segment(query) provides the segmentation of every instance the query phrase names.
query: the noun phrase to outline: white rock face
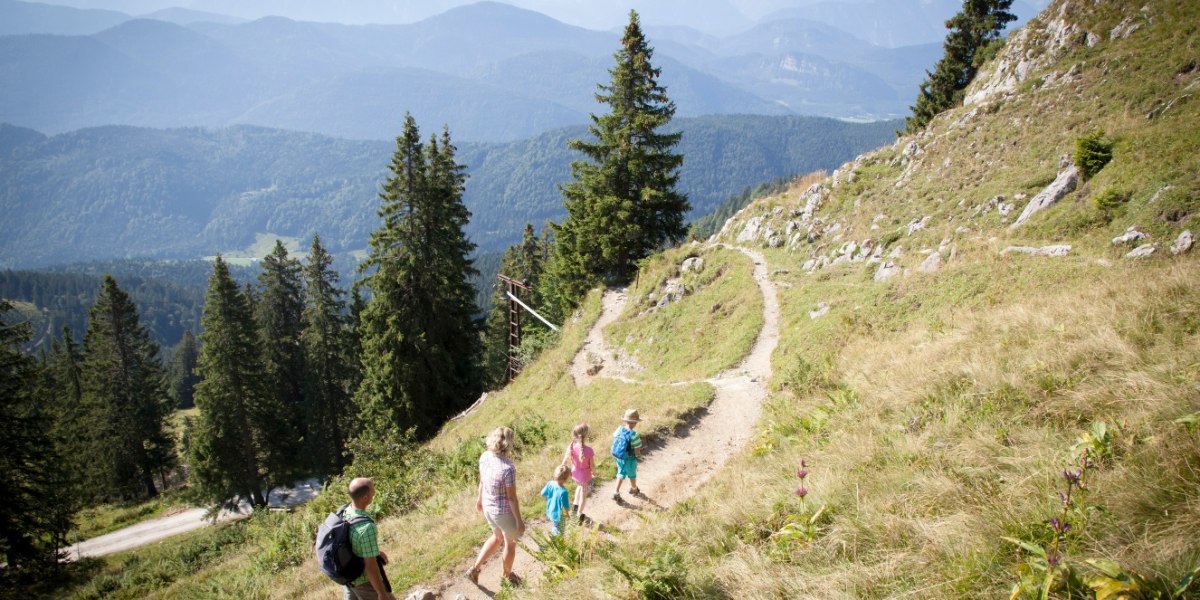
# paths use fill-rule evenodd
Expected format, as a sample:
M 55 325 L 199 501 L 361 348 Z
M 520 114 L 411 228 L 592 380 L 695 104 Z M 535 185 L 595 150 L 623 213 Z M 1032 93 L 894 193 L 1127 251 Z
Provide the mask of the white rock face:
M 917 271 L 924 273 L 934 273 L 939 270 L 943 262 L 940 252 L 935 251 L 929 254 L 927 258 L 918 266 Z
M 743 243 L 751 241 L 758 237 L 759 230 L 765 219 L 762 215 L 748 220 L 742 230 L 738 235 L 736 239 L 737 243 Z
M 805 204 L 796 216 L 800 217 L 802 222 L 811 220 L 820 208 L 829 192 L 820 184 L 814 183 L 801 195 L 800 199 Z
M 1137 230 L 1136 226 L 1130 226 L 1122 235 L 1112 238 L 1112 245 L 1119 245 L 1140 242 L 1147 237 L 1145 234 Z
M 1132 259 L 1137 259 L 1149 257 L 1157 250 L 1157 245 L 1153 244 L 1146 244 L 1136 248 L 1125 255 L 1125 258 Z
M 809 311 L 810 320 L 814 320 L 821 317 L 825 315 L 829 312 L 830 307 L 828 303 L 824 302 L 820 302 L 815 310 Z
M 874 281 L 884 281 L 893 277 L 901 273 L 902 269 L 893 262 L 888 261 L 881 264 L 874 277 Z
M 1050 245 L 1041 247 L 1015 246 L 1010 246 L 1001 251 L 1000 255 L 1005 255 L 1015 253 L 1026 254 L 1034 256 L 1061 257 L 1067 256 L 1071 249 L 1071 245 Z
M 1190 250 L 1193 244 L 1193 233 L 1189 230 L 1184 230 L 1177 238 L 1170 248 L 1171 255 L 1179 255 Z
M 1070 22 L 1069 11 L 1073 8 L 1071 2 L 1063 2 L 1057 15 L 1043 14 L 1041 18 L 1047 19 L 1043 28 L 1025 26 L 1013 34 L 995 59 L 981 72 L 967 89 L 964 106 L 973 106 L 983 104 L 995 98 L 1013 93 L 1023 83 L 1050 64 L 1054 63 L 1072 46 L 1087 42 L 1087 38 L 1074 23 Z
M 1126 18 L 1111 30 L 1109 36 L 1110 40 L 1118 40 L 1126 38 L 1141 27 L 1141 23 L 1134 20 L 1136 19 L 1132 16 Z
M 700 257 L 691 257 L 682 262 L 681 269 L 681 273 L 687 273 L 694 272 L 698 273 L 702 271 L 704 267 L 704 259 Z
M 1031 200 L 1014 223 L 1009 228 L 1014 229 L 1023 224 L 1035 213 L 1056 203 L 1075 189 L 1078 184 L 1080 176 L 1078 168 L 1072 164 L 1059 174 L 1053 182 Z

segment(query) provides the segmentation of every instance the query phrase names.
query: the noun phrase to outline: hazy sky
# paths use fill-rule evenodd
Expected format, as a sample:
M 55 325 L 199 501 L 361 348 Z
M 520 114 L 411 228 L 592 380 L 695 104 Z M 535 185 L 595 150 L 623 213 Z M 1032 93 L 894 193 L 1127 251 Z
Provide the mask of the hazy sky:
M 543 13 L 563 22 L 593 29 L 613 29 L 622 26 L 631 7 L 638 10 L 647 25 L 687 25 L 710 33 L 727 34 L 742 30 L 758 19 L 778 10 L 821 4 L 884 2 L 910 4 L 914 11 L 929 11 L 950 16 L 961 6 L 961 0 L 499 0 Z M 40 0 L 45 3 L 88 8 L 103 8 L 138 15 L 169 7 L 182 7 L 253 19 L 268 15 L 279 15 L 299 20 L 352 23 L 402 23 L 416 21 L 477 0 Z M 1050 0 L 1015 0 L 1013 9 L 1026 19 L 1047 4 Z

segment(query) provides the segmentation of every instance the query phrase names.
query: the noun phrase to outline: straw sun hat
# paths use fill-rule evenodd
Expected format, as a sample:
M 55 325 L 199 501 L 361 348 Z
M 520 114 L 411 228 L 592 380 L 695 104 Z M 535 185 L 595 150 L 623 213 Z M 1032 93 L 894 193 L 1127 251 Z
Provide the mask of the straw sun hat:
M 640 422 L 640 417 L 639 412 L 635 409 L 626 410 L 622 419 L 625 422 Z

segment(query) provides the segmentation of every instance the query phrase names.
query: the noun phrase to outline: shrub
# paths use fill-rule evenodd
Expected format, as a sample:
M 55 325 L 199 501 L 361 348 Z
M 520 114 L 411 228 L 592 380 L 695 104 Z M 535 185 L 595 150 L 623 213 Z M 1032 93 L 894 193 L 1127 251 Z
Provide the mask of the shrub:
M 1076 166 L 1080 169 L 1084 179 L 1090 179 L 1110 162 L 1113 156 L 1113 143 L 1105 138 L 1105 133 L 1100 129 L 1076 140 L 1073 159 Z
M 1106 219 L 1111 219 L 1116 211 L 1129 201 L 1130 195 L 1126 192 L 1113 188 L 1107 188 L 1093 197 L 1093 204 L 1097 211 L 1103 215 Z

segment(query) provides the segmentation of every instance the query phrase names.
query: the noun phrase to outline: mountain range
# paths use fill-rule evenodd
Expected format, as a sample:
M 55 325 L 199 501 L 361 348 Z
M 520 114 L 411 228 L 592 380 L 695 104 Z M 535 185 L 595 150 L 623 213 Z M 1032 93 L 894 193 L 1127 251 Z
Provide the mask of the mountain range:
M 620 33 L 580 28 L 528 10 L 492 1 L 459 6 L 410 24 L 352 25 L 298 21 L 276 16 L 247 21 L 192 9 L 164 9 L 136 19 L 116 12 L 0 0 L 0 63 L 0 120 L 52 134 L 109 124 L 155 127 L 257 125 L 359 139 L 391 139 L 407 109 L 423 123 L 449 124 L 463 141 L 515 141 L 555 127 L 587 123 L 588 114 L 601 110 L 593 99 L 597 84 L 606 80 Z M 797 114 L 874 119 L 904 115 L 925 72 L 942 53 L 937 41 L 889 49 L 811 17 L 831 18 L 841 13 L 815 5 L 803 11 L 786 11 L 722 38 L 685 27 L 648 28 L 665 84 L 682 117 L 712 114 Z M 895 11 L 876 9 L 881 18 Z
M 352 141 L 314 134 L 256 127 L 161 129 L 108 126 L 49 136 L 24 128 L 0 124 L 0 210 L 5 216 L 4 234 L 0 238 L 0 267 L 19 268 L 126 257 L 195 258 L 216 254 L 255 255 L 250 249 L 259 238 L 292 238 L 304 246 L 313 232 L 319 232 L 330 250 L 344 255 L 365 249 L 368 233 L 378 226 L 376 197 L 395 145 L 384 141 Z M 675 120 L 671 125 L 684 133 L 678 150 L 686 157 L 679 184 L 692 203 L 690 218 L 706 214 L 730 196 L 761 181 L 833 167 L 860 152 L 891 140 L 898 122 L 850 123 L 818 117 L 725 116 Z M 586 129 L 578 126 L 549 131 L 531 138 L 504 144 L 460 143 L 457 159 L 469 168 L 464 201 L 473 214 L 467 232 L 483 252 L 499 251 L 518 239 L 526 222 L 539 227 L 548 219 L 560 219 L 564 213 L 557 185 L 570 179 L 569 163 L 582 157 L 566 148 L 568 139 L 586 137 Z

